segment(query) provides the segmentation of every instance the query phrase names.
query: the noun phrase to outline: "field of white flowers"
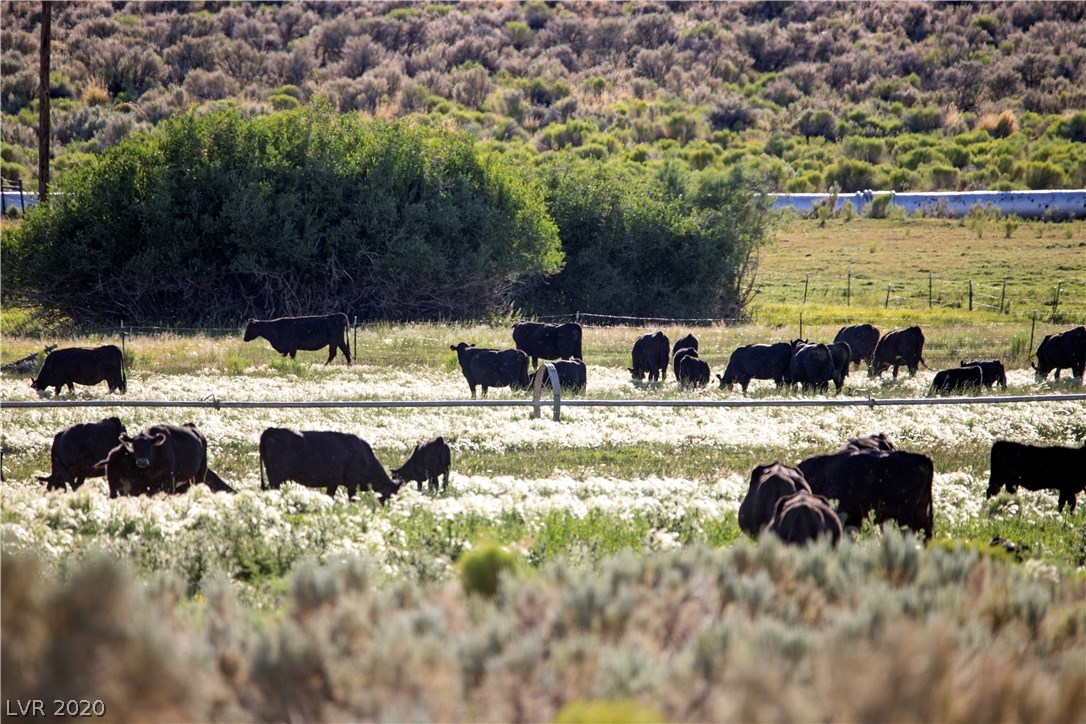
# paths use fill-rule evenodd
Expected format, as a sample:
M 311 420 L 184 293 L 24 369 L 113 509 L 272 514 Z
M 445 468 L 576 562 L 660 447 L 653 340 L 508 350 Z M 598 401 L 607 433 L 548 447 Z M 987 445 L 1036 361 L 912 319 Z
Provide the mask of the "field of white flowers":
M 1086 500 L 1075 515 L 1056 514 L 1056 495 L 1045 491 L 985 498 L 989 447 L 995 438 L 1072 446 L 1086 438 L 1086 404 L 1076 401 L 901 407 L 563 407 L 561 422 L 531 419 L 529 407 L 179 409 L 125 406 L 125 401 L 464 401 L 470 394 L 445 340 L 500 344 L 500 328 L 370 330 L 358 364 L 322 366 L 319 352 L 292 362 L 233 339 L 163 337 L 131 340 L 127 396 L 106 397 L 104 384 L 61 399 L 111 400 L 115 407 L 0 408 L 4 478 L 0 485 L 4 692 L 26 697 L 103 696 L 118 718 L 491 720 L 630 717 L 637 711 L 672 720 L 787 718 L 991 718 L 1080 719 L 1086 707 L 1081 656 L 1086 649 Z M 840 551 L 785 552 L 772 542 L 744 543 L 735 518 L 753 464 L 779 459 L 790 464 L 872 432 L 884 432 L 901 448 L 929 454 L 935 462 L 936 541 L 927 545 L 868 525 Z M 47 493 L 35 476 L 49 473 L 49 445 L 59 429 L 116 414 L 132 432 L 157 422 L 194 422 L 208 439 L 210 465 L 239 491 L 214 495 L 201 486 L 183 495 L 109 499 L 103 479 L 91 479 L 80 491 Z M 449 490 L 436 494 L 406 486 L 383 507 L 369 492 L 352 500 L 288 483 L 279 491 L 261 491 L 256 441 L 267 426 L 348 431 L 369 441 L 386 467 L 399 465 L 417 442 L 442 434 L 454 450 Z M 615 332 L 588 358 L 588 400 L 832 399 L 753 384 L 750 392 L 633 384 L 624 367 L 628 332 Z M 500 596 L 485 604 L 457 585 L 460 563 L 498 544 L 534 578 L 506 579 Z M 934 372 L 893 380 L 853 372 L 843 397 L 924 397 Z M 843 698 L 839 682 L 820 675 L 819 650 L 878 695 Z M 1075 392 L 1078 386 L 1037 382 L 1024 366 L 1009 371 L 1009 395 Z M 51 399 L 31 390 L 26 377 L 0 377 L 0 401 Z M 995 534 L 1023 546 L 1017 562 L 986 545 Z M 756 686 L 764 655 L 788 667 Z M 20 339 L 3 352 L 5 361 L 33 350 L 38 342 Z M 1010 672 L 1024 673 L 1046 696 L 1019 687 Z M 62 663 L 74 655 L 93 663 L 75 675 Z M 497 388 L 492 399 L 525 399 L 526 393 Z M 72 640 L 79 653 L 49 648 L 52 640 Z M 870 663 L 888 649 L 897 653 L 890 663 Z M 774 691 L 769 707 L 755 693 Z

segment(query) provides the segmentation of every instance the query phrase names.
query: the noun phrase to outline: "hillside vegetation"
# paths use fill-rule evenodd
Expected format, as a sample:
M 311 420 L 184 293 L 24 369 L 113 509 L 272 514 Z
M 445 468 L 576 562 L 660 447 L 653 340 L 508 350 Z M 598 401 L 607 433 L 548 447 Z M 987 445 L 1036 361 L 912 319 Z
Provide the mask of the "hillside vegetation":
M 55 168 L 61 175 L 108 148 L 187 109 L 228 105 L 255 116 L 327 99 L 336 111 L 384 119 L 411 116 L 428 125 L 457 128 L 511 154 L 538 161 L 557 153 L 655 166 L 673 162 L 686 169 L 722 169 L 744 159 L 766 175 L 769 187 L 780 191 L 1055 188 L 1086 185 L 1086 8 L 1082 3 L 541 3 L 348 3 L 84 2 L 58 6 L 54 13 L 52 94 Z M 2 41 L 3 176 L 31 181 L 36 174 L 37 72 L 39 2 L 4 2 Z

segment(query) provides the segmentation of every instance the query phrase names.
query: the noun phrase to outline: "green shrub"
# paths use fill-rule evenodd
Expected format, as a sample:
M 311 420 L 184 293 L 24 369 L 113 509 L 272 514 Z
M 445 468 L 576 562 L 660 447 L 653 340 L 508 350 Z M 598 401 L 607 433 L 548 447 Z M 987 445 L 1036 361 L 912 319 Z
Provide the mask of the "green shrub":
M 301 105 L 299 100 L 292 95 L 282 94 L 269 95 L 269 102 L 276 111 L 284 111 L 293 110 L 297 108 Z
M 937 107 L 932 107 L 928 106 L 919 108 L 906 114 L 904 120 L 906 126 L 910 131 L 920 133 L 932 131 L 942 127 L 944 123 L 943 111 Z
M 518 558 L 507 547 L 492 541 L 488 541 L 478 545 L 462 555 L 457 563 L 460 573 L 460 578 L 465 594 L 491 598 L 496 595 L 502 576 L 515 574 L 518 568 Z
M 843 159 L 827 168 L 825 175 L 825 184 L 830 185 L 835 185 L 843 192 L 849 193 L 875 187 L 875 168 L 869 163 L 854 159 Z
M 959 183 L 959 173 L 958 169 L 950 166 L 934 166 L 929 169 L 929 177 L 933 190 L 957 190 Z
M 1046 162 L 1030 162 L 1026 167 L 1024 180 L 1027 187 L 1034 190 L 1045 189 L 1057 189 L 1066 187 L 1067 183 L 1066 175 L 1062 169 L 1053 163 L 1045 161 Z

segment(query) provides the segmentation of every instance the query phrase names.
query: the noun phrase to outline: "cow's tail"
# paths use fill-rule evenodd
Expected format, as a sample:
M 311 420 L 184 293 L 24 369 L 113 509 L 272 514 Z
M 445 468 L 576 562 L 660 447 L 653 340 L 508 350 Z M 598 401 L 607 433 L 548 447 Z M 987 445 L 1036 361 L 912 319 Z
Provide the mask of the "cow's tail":
M 927 364 L 922 355 L 919 359 L 919 364 L 924 366 L 925 368 L 930 370 L 931 369 Z
M 583 360 L 583 351 L 582 346 L 583 336 L 582 329 L 579 325 L 576 330 L 575 353 L 575 358 Z

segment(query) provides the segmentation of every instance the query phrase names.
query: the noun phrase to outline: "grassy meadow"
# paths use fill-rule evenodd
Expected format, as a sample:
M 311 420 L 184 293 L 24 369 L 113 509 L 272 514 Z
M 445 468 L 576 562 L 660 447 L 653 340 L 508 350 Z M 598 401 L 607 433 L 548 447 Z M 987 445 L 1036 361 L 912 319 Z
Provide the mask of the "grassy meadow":
M 990 445 L 995 438 L 1074 446 L 1086 439 L 1086 405 L 1078 401 L 914 407 L 695 408 L 563 406 L 561 422 L 531 419 L 529 407 L 250 409 L 124 407 L 130 400 L 466 400 L 470 395 L 449 345 L 511 346 L 510 319 L 484 323 L 375 324 L 358 327 L 355 365 L 323 364 L 326 352 L 301 352 L 294 362 L 232 331 L 140 334 L 127 337 L 128 394 L 109 398 L 102 384 L 60 398 L 114 401 L 115 408 L 0 408 L 3 673 L 6 697 L 102 699 L 110 717 L 199 720 L 354 719 L 507 721 L 893 719 L 1080 721 L 1086 714 L 1086 506 L 1057 515 L 1055 493 L 1024 491 L 985 499 Z M 751 467 L 777 459 L 790 464 L 872 432 L 885 432 L 900 448 L 928 454 L 935 461 L 935 539 L 928 543 L 866 522 L 840 549 L 788 550 L 771 538 L 748 542 L 735 521 Z M 1075 381 L 1036 381 L 1028 366 L 1030 319 L 958 308 L 887 310 L 877 305 L 795 304 L 759 305 L 754 323 L 693 328 L 715 375 L 738 344 L 793 339 L 803 310 L 805 338 L 828 341 L 844 321 L 872 320 L 885 331 L 913 319 L 925 328 L 927 370 L 894 380 L 853 370 L 842 397 L 925 397 L 934 371 L 968 357 L 1004 359 L 1011 395 L 1081 392 Z M 210 465 L 240 492 L 110 500 L 101 478 L 74 492 L 46 494 L 34 476 L 48 474 L 51 437 L 62 428 L 116 413 L 131 433 L 153 423 L 194 421 L 208 438 Z M 442 434 L 454 450 L 449 490 L 435 494 L 406 486 L 384 507 L 369 492 L 351 500 L 287 483 L 281 491 L 261 491 L 256 441 L 266 426 L 352 431 L 370 442 L 386 468 L 401 464 L 415 443 Z M 762 259 L 762 270 L 805 268 L 801 259 L 836 248 L 867 251 L 865 238 L 907 240 L 938 233 L 937 261 L 949 275 L 954 243 L 975 255 L 976 238 L 949 221 L 789 221 Z M 585 327 L 588 390 L 572 399 L 741 400 L 741 389 L 680 390 L 675 383 L 635 385 L 626 370 L 631 342 L 648 327 Z M 119 343 L 116 334 L 27 334 L 34 315 L 4 309 L 1 360 L 8 363 L 58 341 L 62 346 Z M 1086 259 L 1071 254 L 1035 264 L 1050 280 L 1061 274 L 1086 279 Z M 25 376 L 2 376 L 2 401 L 41 400 Z M 989 258 L 1024 267 L 1024 249 L 986 236 Z M 755 380 L 746 399 L 815 398 Z M 1083 236 L 1082 225 L 1048 225 L 1044 242 L 1067 245 Z M 499 576 L 494 593 L 466 574 L 473 562 Z M 908 271 L 889 250 L 874 249 L 894 275 Z M 1041 318 L 1034 341 L 1069 324 Z M 997 535 L 1020 546 L 1014 554 L 988 544 Z M 495 388 L 493 399 L 524 399 L 525 393 Z M 95 663 L 75 671 L 66 662 L 72 656 Z M 690 329 L 666 325 L 671 340 Z

